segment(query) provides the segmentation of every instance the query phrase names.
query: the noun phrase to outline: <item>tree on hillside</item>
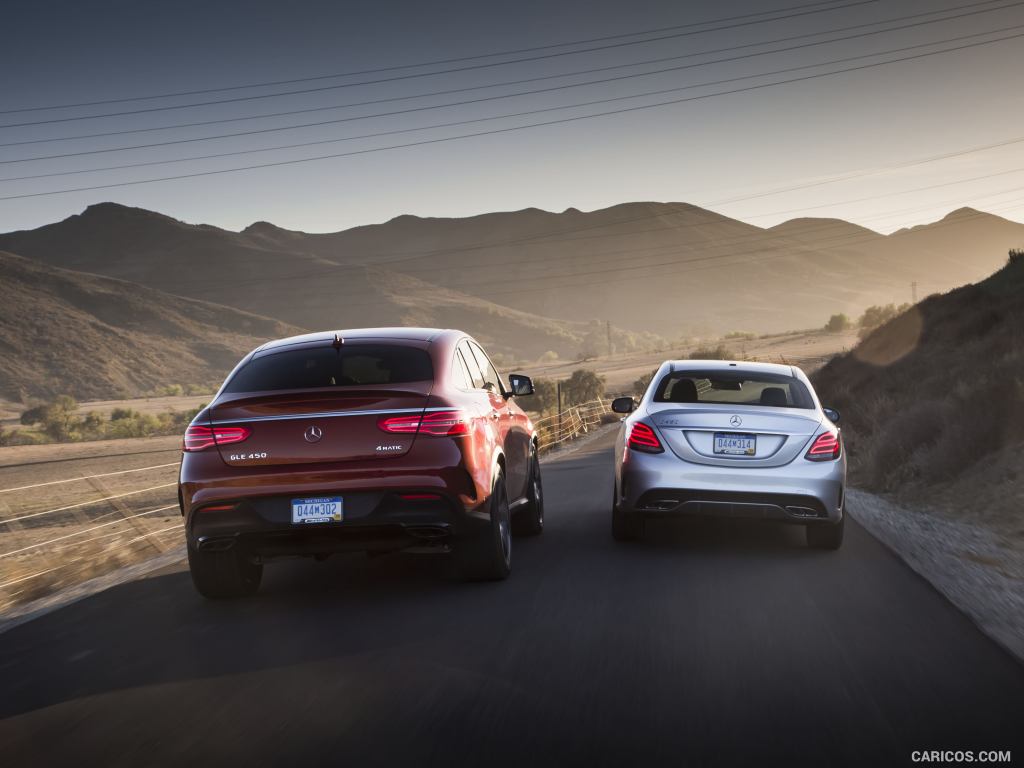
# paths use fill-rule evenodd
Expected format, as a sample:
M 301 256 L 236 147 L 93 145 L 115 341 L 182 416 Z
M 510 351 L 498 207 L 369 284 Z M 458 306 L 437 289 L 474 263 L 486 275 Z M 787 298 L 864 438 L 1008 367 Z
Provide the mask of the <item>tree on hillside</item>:
M 654 369 L 643 375 L 633 382 L 632 389 L 633 395 L 642 396 L 645 392 L 656 374 L 658 369 Z
M 1012 264 L 1018 261 L 1024 260 L 1024 248 L 1020 249 L 1010 249 L 1008 255 L 1008 264 Z
M 585 369 L 576 369 L 562 385 L 563 399 L 563 406 L 579 404 L 602 397 L 604 392 L 605 377 Z
M 825 325 L 824 327 L 827 332 L 838 332 L 846 330 L 852 327 L 852 322 L 848 316 L 842 312 L 838 314 L 833 314 Z
M 874 305 L 867 308 L 859 320 L 858 325 L 862 332 L 868 332 L 890 321 L 910 308 L 910 303 L 905 303 L 898 306 L 891 303 L 887 305 Z
M 26 426 L 30 426 L 38 423 L 44 419 L 48 408 L 48 404 L 41 404 L 32 407 L 22 412 L 20 419 L 20 423 Z
M 585 361 L 598 357 L 606 348 L 606 340 L 604 334 L 595 329 L 588 332 L 583 338 L 580 351 L 581 359 Z
M 50 405 L 46 406 L 45 414 L 41 421 L 43 431 L 52 438 L 59 441 L 67 440 L 78 425 L 79 421 L 76 415 L 78 405 L 74 398 L 67 395 L 60 395 Z
M 705 346 L 699 347 L 691 351 L 688 355 L 689 359 L 706 360 L 728 360 L 734 357 L 730 349 L 721 344 L 715 347 Z
M 533 380 L 535 393 L 533 397 L 528 400 L 526 404 L 530 410 L 534 410 L 539 412 L 543 412 L 557 408 L 557 386 L 554 380 L 547 378 L 537 378 Z

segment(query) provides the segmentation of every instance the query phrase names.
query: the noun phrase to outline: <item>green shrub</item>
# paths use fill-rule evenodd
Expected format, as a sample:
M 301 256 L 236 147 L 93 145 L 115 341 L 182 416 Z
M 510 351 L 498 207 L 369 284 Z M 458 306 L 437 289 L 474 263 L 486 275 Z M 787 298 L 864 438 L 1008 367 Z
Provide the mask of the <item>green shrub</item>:
M 642 396 L 645 392 L 656 374 L 658 369 L 654 369 L 648 373 L 643 375 L 633 382 L 632 389 L 633 395 Z
M 605 377 L 586 369 L 577 369 L 562 384 L 563 406 L 579 404 L 600 398 L 604 394 Z
M 547 378 L 538 378 L 533 380 L 535 392 L 534 396 L 525 403 L 530 409 L 542 413 L 549 410 L 553 410 L 557 408 L 557 384 L 553 379 Z
M 823 328 L 829 332 L 839 332 L 850 329 L 853 324 L 849 317 L 845 313 L 833 314 Z
M 860 334 L 862 338 L 867 335 L 876 328 L 890 321 L 910 308 L 910 303 L 905 303 L 897 306 L 891 303 L 887 305 L 874 305 L 867 308 L 859 320 L 858 325 L 860 329 Z
M 73 434 L 80 424 L 80 420 L 76 416 L 78 405 L 74 398 L 67 395 L 60 395 L 51 404 L 46 407 L 41 423 L 43 432 L 55 440 L 60 441 L 71 439 Z
M 39 423 L 45 418 L 48 406 L 45 404 L 41 404 L 28 409 L 21 414 L 20 419 L 20 424 L 28 426 Z
M 716 360 L 726 360 L 733 359 L 733 355 L 731 351 L 723 345 L 719 345 L 715 347 L 699 347 L 693 351 L 688 355 L 689 359 Z

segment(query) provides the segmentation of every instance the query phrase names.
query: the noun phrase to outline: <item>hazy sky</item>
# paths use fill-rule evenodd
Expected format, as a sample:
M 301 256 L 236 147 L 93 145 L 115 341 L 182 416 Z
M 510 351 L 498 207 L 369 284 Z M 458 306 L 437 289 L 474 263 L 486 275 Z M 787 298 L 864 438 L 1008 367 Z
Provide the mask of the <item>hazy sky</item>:
M 184 2 L 152 4 L 137 1 L 24 3 L 5 7 L 0 67 L 0 198 L 389 147 L 709 94 L 1024 33 L 1024 2 L 941 0 L 818 3 L 836 10 L 793 17 L 813 7 L 805 0 L 514 2 Z M 35 227 L 79 212 L 90 203 L 109 200 L 237 230 L 259 219 L 305 231 L 330 231 L 404 215 L 457 216 L 530 207 L 589 210 L 635 200 L 686 201 L 764 226 L 800 215 L 843 217 L 883 231 L 934 219 L 965 204 L 1024 220 L 1024 142 L 904 168 L 909 162 L 1024 137 L 1024 37 L 928 57 L 772 87 L 570 122 L 291 165 L 71 193 L 0 200 L 0 231 Z M 373 73 L 183 96 L 34 111 L 20 110 L 384 69 Z M 395 67 L 612 36 L 606 41 L 405 69 Z M 91 170 L 328 140 L 318 145 L 115 170 Z M 623 76 L 627 79 L 411 112 L 407 110 Z M 919 26 L 795 49 L 799 45 L 908 24 Z M 331 124 L 217 139 L 207 137 L 324 121 Z M 790 18 L 752 25 L 751 14 L 772 10 Z M 807 187 L 816 180 L 844 174 L 862 174 L 840 182 Z M 243 97 L 314 88 L 318 91 L 239 101 Z M 156 111 L 141 111 L 228 98 L 236 101 Z M 1000 9 L 927 25 L 920 22 L 986 9 Z M 720 63 L 706 63 L 781 48 L 791 50 Z M 679 28 L 708 20 L 730 29 Z M 204 140 L 126 150 L 122 147 L 182 140 Z M 839 32 L 835 30 L 909 16 L 914 18 Z M 232 121 L 174 129 L 166 126 L 216 120 Z M 500 116 L 553 107 L 558 109 L 513 118 Z M 591 106 L 571 105 L 626 96 L 633 97 Z M 597 45 L 604 50 L 550 56 Z M 407 77 L 454 67 L 465 71 Z M 644 75 L 655 70 L 695 64 L 691 68 Z M 128 110 L 137 114 L 78 119 Z M 280 111 L 294 114 L 241 120 Z M 26 162 L 26 157 L 74 155 Z M 500 66 L 478 65 L 532 57 Z M 803 188 L 752 197 L 795 185 Z

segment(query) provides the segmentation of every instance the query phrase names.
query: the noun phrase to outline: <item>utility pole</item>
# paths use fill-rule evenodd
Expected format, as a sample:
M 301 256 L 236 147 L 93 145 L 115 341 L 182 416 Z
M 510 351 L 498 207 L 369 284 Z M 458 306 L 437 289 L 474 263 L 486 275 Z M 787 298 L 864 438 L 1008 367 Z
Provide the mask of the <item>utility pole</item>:
M 917 305 L 917 281 L 911 281 L 912 300 L 912 304 Z
M 612 355 L 612 344 L 611 325 L 609 319 L 606 323 L 607 351 L 609 359 Z

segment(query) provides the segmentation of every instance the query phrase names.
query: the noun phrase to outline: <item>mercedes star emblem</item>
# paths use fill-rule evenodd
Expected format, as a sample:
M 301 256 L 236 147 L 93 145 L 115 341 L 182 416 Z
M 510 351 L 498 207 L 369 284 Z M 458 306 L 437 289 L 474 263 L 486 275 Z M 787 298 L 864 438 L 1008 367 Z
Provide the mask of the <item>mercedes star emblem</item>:
M 734 427 L 738 427 L 742 425 L 742 418 L 738 415 L 732 415 L 730 419 L 730 424 Z
M 323 434 L 322 429 L 314 425 L 308 427 L 305 431 L 304 436 L 306 441 L 312 443 L 318 442 L 322 437 Z

